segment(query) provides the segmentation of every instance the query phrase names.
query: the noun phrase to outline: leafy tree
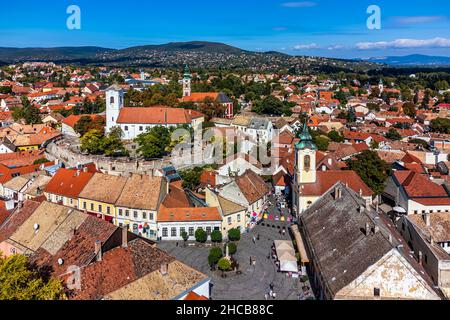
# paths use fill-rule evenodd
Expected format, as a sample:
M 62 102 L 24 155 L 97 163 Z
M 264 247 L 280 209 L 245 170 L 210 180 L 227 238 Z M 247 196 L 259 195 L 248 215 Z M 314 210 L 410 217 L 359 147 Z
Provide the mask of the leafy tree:
M 237 251 L 237 247 L 236 243 L 231 242 L 227 244 L 228 246 L 229 254 L 232 255 L 236 253 Z M 225 248 L 224 249 L 225 251 Z
M 345 139 L 344 138 L 340 133 L 334 130 L 333 130 L 328 133 L 328 139 L 329 137 L 332 141 L 340 143 L 344 142 Z
M 12 115 L 14 120 L 17 121 L 22 120 L 27 124 L 37 124 L 42 123 L 40 112 L 40 110 L 36 107 L 30 103 L 26 96 L 23 96 L 21 100 L 22 100 L 22 103 L 23 107 L 14 108 L 13 111 Z
M 45 158 L 41 158 L 36 160 L 32 163 L 35 165 L 41 164 L 49 162 L 49 160 Z
M 211 237 L 211 241 L 214 242 L 218 242 L 216 243 L 222 242 L 222 233 L 218 230 L 214 230 L 213 232 L 212 230 Z
M 402 138 L 402 137 L 398 132 L 398 131 L 393 128 L 390 128 L 388 132 L 385 134 L 386 138 L 393 140 L 401 140 Z
M 378 141 L 372 140 L 370 144 L 370 148 L 373 149 L 378 149 L 379 147 L 379 143 L 377 142 Z
M 84 136 L 88 131 L 93 130 L 103 131 L 105 126 L 105 120 L 103 117 L 97 116 L 93 118 L 90 116 L 82 116 L 77 122 L 74 126 L 74 130 L 81 136 Z
M 388 164 L 380 158 L 376 152 L 368 150 L 365 150 L 354 158 L 347 161 L 348 169 L 353 170 L 358 174 L 368 187 L 369 187 L 373 190 L 375 194 L 379 194 L 383 191 L 384 187 L 384 183 L 390 173 L 390 168 Z
M 445 90 L 449 89 L 449 83 L 445 80 L 439 80 L 441 81 L 437 81 L 434 85 L 435 89 L 439 91 L 441 90 Z
M 0 86 L 0 94 L 10 94 L 12 91 L 12 87 L 10 86 Z
M 449 134 L 450 132 L 450 119 L 444 118 L 435 118 L 437 119 L 433 119 L 430 124 L 430 127 L 433 132 L 445 133 Z
M 203 167 L 194 167 L 194 168 L 181 171 L 179 173 L 183 181 L 183 185 L 182 183 L 183 188 L 193 190 L 199 186 L 200 184 L 200 177 L 204 169 Z
M 253 111 L 259 114 L 272 115 L 285 115 L 289 116 L 293 113 L 290 109 L 293 105 L 287 102 L 283 102 L 273 96 L 267 96 L 264 100 L 256 102 Z
M 0 256 L 0 300 L 59 300 L 64 298 L 64 293 L 62 285 L 60 281 L 54 278 L 46 279 L 37 272 L 28 262 L 26 257 L 22 255 L 13 255 L 7 258 Z
M 207 241 L 207 233 L 202 228 L 198 228 L 195 232 L 195 238 L 197 242 L 203 243 Z
M 155 158 L 159 158 L 163 157 L 166 153 L 171 141 L 170 135 L 170 131 L 166 128 L 161 126 L 152 127 L 152 128 L 146 132 L 139 135 L 135 140 L 139 146 L 137 150 L 142 156 L 148 159 Z
M 320 151 L 327 151 L 329 144 L 329 139 L 323 136 L 317 136 L 314 140 L 315 143 L 317 147 Z
M 101 154 L 103 151 L 103 133 L 98 130 L 94 129 L 93 129 L 89 131 L 80 139 L 81 143 L 80 149 L 84 152 L 88 152 L 90 154 Z
M 102 138 L 101 143 L 101 149 L 104 155 L 107 156 L 125 156 L 129 155 L 129 153 L 124 146 L 122 141 L 118 135 L 113 133 L 109 133 L 108 135 Z
M 210 265 L 215 265 L 223 256 L 222 251 L 221 249 L 216 247 L 217 248 L 211 248 L 211 249 L 208 256 L 208 261 Z
M 228 231 L 228 239 L 231 241 L 239 241 L 241 236 L 241 234 L 239 230 L 235 228 L 233 228 Z
M 428 149 L 429 147 L 429 143 L 424 140 L 416 138 L 412 139 L 411 138 L 408 142 L 413 144 L 417 144 L 421 145 L 424 149 Z
M 182 233 L 181 231 L 181 236 L 184 242 L 187 242 L 189 238 L 189 234 L 185 231 L 183 231 Z
M 416 106 L 415 104 L 410 102 L 405 102 L 403 106 L 403 112 L 408 116 L 412 118 L 414 118 L 416 115 Z
M 231 263 L 228 259 L 224 258 L 221 258 L 218 262 L 218 268 L 223 271 L 229 271 L 231 268 Z

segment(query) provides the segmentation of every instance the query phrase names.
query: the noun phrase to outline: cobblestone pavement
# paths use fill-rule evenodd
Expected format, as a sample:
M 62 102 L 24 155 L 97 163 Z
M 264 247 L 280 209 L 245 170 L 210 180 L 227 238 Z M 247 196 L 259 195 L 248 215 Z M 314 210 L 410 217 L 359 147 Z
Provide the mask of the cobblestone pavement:
M 242 274 L 229 273 L 227 278 L 222 278 L 220 271 L 210 271 L 207 259 L 210 247 L 184 247 L 181 245 L 177 247 L 175 242 L 162 242 L 158 244 L 158 247 L 172 255 L 181 261 L 210 276 L 213 285 L 211 291 L 211 298 L 215 300 L 220 300 L 224 299 L 235 300 L 243 299 L 252 300 L 264 300 L 265 294 L 269 292 L 269 287 L 270 283 L 274 283 L 274 290 L 277 300 L 298 300 L 297 294 L 301 291 L 301 283 L 298 279 L 287 277 L 286 274 L 278 272 L 274 264 L 273 260 L 268 258 L 274 240 L 279 240 L 290 239 L 288 231 L 284 237 L 278 233 L 280 229 L 276 228 L 258 225 L 249 233 L 243 234 L 238 244 L 238 248 L 237 252 L 234 256 L 238 261 Z M 252 238 L 259 233 L 260 239 L 254 244 Z M 250 256 L 256 259 L 256 265 L 250 265 Z

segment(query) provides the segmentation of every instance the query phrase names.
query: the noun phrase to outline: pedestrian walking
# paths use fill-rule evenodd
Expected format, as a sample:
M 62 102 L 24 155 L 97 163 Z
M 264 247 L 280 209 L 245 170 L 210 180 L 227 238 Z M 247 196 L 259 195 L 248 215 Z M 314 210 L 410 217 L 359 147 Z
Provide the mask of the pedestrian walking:
M 260 236 L 258 232 L 257 237 L 258 242 L 260 240 Z
M 272 289 L 270 289 L 269 294 L 270 298 L 271 297 L 273 296 L 273 292 Z
M 268 295 L 269 294 L 265 293 L 265 300 L 268 300 Z
M 249 259 L 250 261 L 250 265 L 252 265 L 252 259 L 251 255 Z

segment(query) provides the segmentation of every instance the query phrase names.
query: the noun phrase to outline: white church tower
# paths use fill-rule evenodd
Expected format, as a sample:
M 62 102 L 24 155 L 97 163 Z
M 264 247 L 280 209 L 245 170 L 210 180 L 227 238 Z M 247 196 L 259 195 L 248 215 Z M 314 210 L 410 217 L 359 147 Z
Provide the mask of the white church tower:
M 183 97 L 186 97 L 191 95 L 191 80 L 192 76 L 189 69 L 188 65 L 185 66 L 184 76 L 182 81 L 183 87 Z
M 124 91 L 119 85 L 115 84 L 106 89 L 106 133 L 110 132 L 111 128 L 117 125 L 117 120 L 119 116 L 120 110 L 124 105 Z
M 384 85 L 382 79 L 380 79 L 379 86 L 378 86 L 380 94 L 381 95 L 384 91 Z
M 295 161 L 295 181 L 297 184 L 314 183 L 316 182 L 316 157 L 317 147 L 314 143 L 307 126 L 307 121 L 305 121 L 303 129 L 299 137 L 300 141 L 295 145 L 295 150 L 296 154 Z

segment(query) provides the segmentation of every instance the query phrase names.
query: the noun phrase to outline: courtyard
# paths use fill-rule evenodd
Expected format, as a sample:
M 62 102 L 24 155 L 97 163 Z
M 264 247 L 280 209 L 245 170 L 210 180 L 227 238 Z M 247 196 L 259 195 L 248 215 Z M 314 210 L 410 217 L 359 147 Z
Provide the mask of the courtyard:
M 238 248 L 234 258 L 238 261 L 239 265 L 240 274 L 233 272 L 228 273 L 226 278 L 221 278 L 221 271 L 211 271 L 207 258 L 211 247 L 204 245 L 201 247 L 188 246 L 184 247 L 182 243 L 170 242 L 162 242 L 158 244 L 159 248 L 167 252 L 176 258 L 211 277 L 211 298 L 214 300 L 264 300 L 266 295 L 269 291 L 270 284 L 273 284 L 273 291 L 276 295 L 276 300 L 298 300 L 304 284 L 297 278 L 288 277 L 285 273 L 278 272 L 273 260 L 268 257 L 271 251 L 273 240 L 289 240 L 290 236 L 288 232 L 284 235 L 280 234 L 280 229 L 276 226 L 274 227 L 265 225 L 258 225 L 249 233 L 244 233 L 238 243 Z M 256 260 L 255 266 L 250 264 L 250 257 Z M 254 244 L 253 240 L 259 233 L 259 239 Z

